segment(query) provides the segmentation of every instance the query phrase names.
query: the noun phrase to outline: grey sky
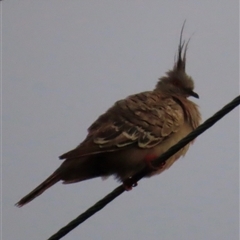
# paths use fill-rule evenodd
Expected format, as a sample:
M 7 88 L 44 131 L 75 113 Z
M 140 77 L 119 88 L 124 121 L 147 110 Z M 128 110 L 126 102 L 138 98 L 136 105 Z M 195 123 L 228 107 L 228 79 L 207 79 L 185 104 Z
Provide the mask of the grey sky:
M 70 185 L 57 184 L 32 202 L 20 209 L 13 206 L 17 201 L 35 187 L 56 169 L 60 163 L 58 156 L 74 147 L 85 138 L 87 127 L 116 101 L 131 94 L 151 89 L 155 86 L 157 79 L 172 67 L 179 39 L 179 34 L 183 21 L 187 19 L 184 36 L 187 39 L 194 33 L 190 42 L 187 59 L 187 71 L 195 80 L 195 90 L 200 96 L 200 100 L 192 99 L 200 105 L 203 121 L 239 94 L 239 2 L 218 0 L 204 1 L 104 1 L 68 1 L 58 0 L 44 1 L 6 0 L 1 3 L 3 18 L 3 161 L 3 239 L 46 239 L 71 220 L 119 185 L 113 178 L 104 181 L 97 179 Z M 158 176 L 140 181 L 138 187 L 122 195 L 105 208 L 69 234 L 64 239 L 119 239 L 203 240 L 207 239 L 216 240 L 239 240 L 239 109 L 236 109 L 198 138 L 185 157 L 176 162 L 169 170 Z

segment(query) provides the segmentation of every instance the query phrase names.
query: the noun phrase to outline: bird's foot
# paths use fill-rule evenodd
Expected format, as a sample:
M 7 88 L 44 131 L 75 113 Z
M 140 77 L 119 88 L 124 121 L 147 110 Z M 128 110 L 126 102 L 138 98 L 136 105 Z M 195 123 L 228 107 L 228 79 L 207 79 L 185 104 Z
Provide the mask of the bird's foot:
M 158 158 L 156 155 L 150 155 L 152 154 L 148 155 L 144 158 L 144 160 L 146 163 L 148 168 L 152 171 L 156 171 L 162 168 L 165 164 L 165 162 L 164 162 L 159 166 L 157 167 L 152 164 L 152 160 L 153 161 Z
M 126 191 L 128 191 L 132 190 L 132 188 L 137 186 L 139 184 L 136 182 L 134 182 L 132 178 L 129 178 L 123 181 L 123 185 Z

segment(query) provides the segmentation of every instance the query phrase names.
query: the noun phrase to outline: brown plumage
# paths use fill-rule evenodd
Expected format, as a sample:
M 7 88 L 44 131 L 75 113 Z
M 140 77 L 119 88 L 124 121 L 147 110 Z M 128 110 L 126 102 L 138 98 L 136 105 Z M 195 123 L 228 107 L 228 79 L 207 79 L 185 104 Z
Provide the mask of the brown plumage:
M 180 40 L 177 59 L 172 70 L 168 71 L 164 77 L 160 78 L 154 90 L 132 95 L 122 100 L 116 102 L 107 112 L 102 115 L 89 127 L 86 139 L 74 149 L 60 156 L 64 161 L 54 173 L 35 189 L 19 201 L 16 205 L 21 206 L 29 202 L 57 182 L 61 180 L 65 183 L 70 183 L 77 182 L 97 177 L 106 177 L 113 175 L 120 181 L 125 182 L 140 170 L 149 166 L 148 160 L 159 156 L 180 140 L 199 125 L 200 121 L 200 115 L 197 105 L 187 99 L 190 96 L 198 98 L 198 95 L 193 91 L 194 85 L 192 78 L 186 74 L 185 70 L 186 60 L 186 54 L 188 42 L 182 42 L 183 24 Z M 168 168 L 181 156 L 185 154 L 189 147 L 189 144 L 166 161 L 166 163 L 156 171 L 151 171 L 148 176 L 158 174 Z

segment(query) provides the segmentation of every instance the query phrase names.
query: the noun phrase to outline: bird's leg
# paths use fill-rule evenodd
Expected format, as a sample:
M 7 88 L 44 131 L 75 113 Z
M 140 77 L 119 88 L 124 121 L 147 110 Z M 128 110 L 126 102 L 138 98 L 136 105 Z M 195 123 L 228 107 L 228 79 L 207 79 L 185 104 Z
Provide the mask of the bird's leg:
M 135 187 L 139 184 L 136 182 L 134 182 L 132 178 L 127 178 L 127 179 L 123 181 L 123 185 L 126 191 L 128 191 L 132 190 L 132 187 Z
M 152 161 L 158 158 L 156 155 L 151 154 L 147 155 L 144 159 L 144 160 L 146 163 L 148 168 L 152 171 L 156 171 L 160 169 L 165 165 L 165 161 L 161 163 L 162 164 L 158 167 L 155 167 L 152 163 Z
M 144 160 L 148 168 L 151 172 L 154 171 L 156 171 L 160 169 L 165 165 L 165 161 L 161 163 L 161 165 L 157 167 L 155 167 L 152 163 L 152 161 L 158 158 L 156 155 L 151 154 L 147 155 L 144 159 Z M 132 188 L 137 186 L 138 184 L 137 182 L 133 181 L 134 180 L 130 177 L 128 178 L 123 181 L 123 185 L 126 191 L 128 191 L 132 190 Z

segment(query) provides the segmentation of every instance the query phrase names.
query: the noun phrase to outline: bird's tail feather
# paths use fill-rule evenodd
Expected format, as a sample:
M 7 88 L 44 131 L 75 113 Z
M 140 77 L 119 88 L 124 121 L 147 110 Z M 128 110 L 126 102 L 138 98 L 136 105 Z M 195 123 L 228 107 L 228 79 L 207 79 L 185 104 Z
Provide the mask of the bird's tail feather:
M 15 204 L 16 206 L 21 207 L 31 201 L 35 198 L 41 194 L 47 189 L 59 181 L 60 181 L 60 176 L 58 172 L 55 172 L 51 175 L 37 187 L 24 197 L 18 202 Z

